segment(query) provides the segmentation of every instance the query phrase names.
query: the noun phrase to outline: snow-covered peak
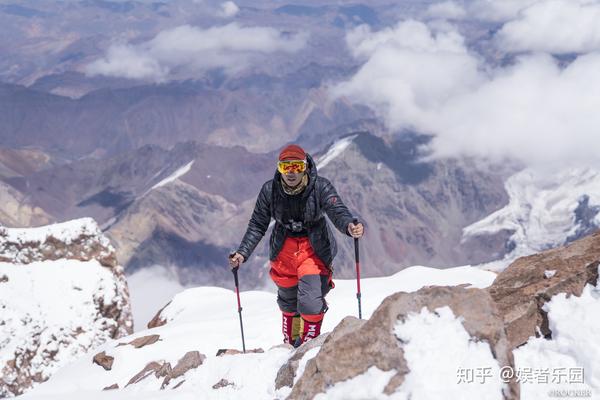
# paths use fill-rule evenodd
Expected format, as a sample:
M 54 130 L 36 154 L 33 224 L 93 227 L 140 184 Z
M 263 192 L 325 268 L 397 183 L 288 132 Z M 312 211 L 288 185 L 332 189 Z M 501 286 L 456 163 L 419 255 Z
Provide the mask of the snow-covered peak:
M 326 153 L 317 160 L 317 167 L 319 170 L 323 168 L 333 160 L 345 151 L 357 136 L 356 134 L 341 139 L 332 144 Z
M 33 242 L 42 243 L 51 237 L 68 245 L 81 236 L 95 236 L 107 247 L 111 246 L 109 242 L 103 235 L 94 219 L 90 218 L 82 218 L 65 222 L 33 228 L 0 228 L 0 243 L 10 242 L 22 244 Z
M 34 385 L 46 380 L 58 369 L 105 341 L 131 333 L 133 328 L 129 300 L 129 293 L 122 267 L 117 264 L 114 250 L 92 219 L 87 218 L 59 224 L 31 229 L 15 229 L 1 228 L 0 241 L 0 398 L 22 393 Z
M 19 264 L 26 264 L 36 261 L 67 259 L 75 259 L 85 261 L 96 259 L 102 264 L 113 267 L 117 266 L 115 251 L 108 238 L 104 236 L 96 222 L 91 218 L 83 218 L 61 223 L 34 228 L 0 228 L 0 261 Z
M 464 237 L 497 233 L 504 230 L 514 232 L 510 239 L 515 248 L 499 263 L 489 264 L 503 267 L 516 258 L 561 245 L 600 225 L 600 171 L 592 168 L 571 168 L 549 176 L 533 169 L 526 169 L 514 175 L 507 180 L 505 187 L 509 197 L 509 203 L 503 208 L 483 219 L 463 229 Z
M 151 190 L 154 189 L 161 187 L 176 180 L 184 175 L 190 171 L 192 166 L 194 163 L 194 161 L 192 161 L 177 170 L 172 174 L 159 182 L 152 187 Z

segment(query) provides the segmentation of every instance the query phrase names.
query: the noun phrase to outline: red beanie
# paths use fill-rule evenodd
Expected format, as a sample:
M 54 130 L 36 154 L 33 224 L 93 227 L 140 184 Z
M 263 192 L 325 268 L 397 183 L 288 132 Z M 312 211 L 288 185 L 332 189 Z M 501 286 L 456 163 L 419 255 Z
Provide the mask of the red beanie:
M 281 152 L 279 156 L 279 161 L 290 160 L 302 160 L 306 159 L 306 154 L 304 150 L 300 146 L 292 144 L 285 147 Z

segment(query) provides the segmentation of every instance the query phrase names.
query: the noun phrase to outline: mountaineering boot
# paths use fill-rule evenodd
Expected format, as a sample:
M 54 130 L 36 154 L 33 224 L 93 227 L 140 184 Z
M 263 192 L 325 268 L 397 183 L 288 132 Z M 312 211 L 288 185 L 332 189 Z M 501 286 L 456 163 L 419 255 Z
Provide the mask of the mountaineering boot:
M 297 314 L 293 317 L 292 330 L 292 339 L 291 344 L 296 348 L 300 346 L 301 342 L 301 335 L 303 331 L 303 320 L 299 314 Z
M 293 333 L 293 321 L 296 313 L 286 312 L 282 312 L 282 327 L 283 339 L 284 343 L 289 344 L 294 344 Z
M 315 338 L 320 335 L 320 332 L 322 323 L 322 319 L 317 322 L 312 322 L 305 320 L 303 320 L 304 325 L 302 334 L 301 339 L 302 344 L 306 342 Z

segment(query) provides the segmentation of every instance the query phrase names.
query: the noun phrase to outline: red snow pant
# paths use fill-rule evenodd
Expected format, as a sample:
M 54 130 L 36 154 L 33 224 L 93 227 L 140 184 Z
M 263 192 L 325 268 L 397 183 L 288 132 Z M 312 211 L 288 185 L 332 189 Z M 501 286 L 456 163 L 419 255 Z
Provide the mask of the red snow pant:
M 291 315 L 299 313 L 305 321 L 318 322 L 322 320 L 327 307 L 325 297 L 329 290 L 334 287 L 331 270 L 318 258 L 310 244 L 308 237 L 287 237 L 281 250 L 276 259 L 271 262 L 270 276 L 278 287 L 278 295 L 277 300 L 279 307 L 284 314 Z

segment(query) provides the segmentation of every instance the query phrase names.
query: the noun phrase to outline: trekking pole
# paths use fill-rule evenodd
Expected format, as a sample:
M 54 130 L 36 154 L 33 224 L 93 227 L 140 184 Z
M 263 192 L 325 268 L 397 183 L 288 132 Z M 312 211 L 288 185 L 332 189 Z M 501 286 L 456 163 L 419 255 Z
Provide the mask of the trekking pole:
M 359 239 L 354 237 L 355 260 L 356 265 L 357 285 L 357 293 L 356 295 L 358 302 L 359 319 L 362 319 L 361 300 L 360 276 L 360 272 L 359 251 Z M 357 225 L 359 222 L 357 218 L 353 218 L 353 225 Z
M 242 317 L 242 309 L 240 300 L 239 287 L 238 274 L 237 274 L 239 266 L 232 269 L 232 271 L 234 276 L 236 291 L 237 296 L 238 310 L 240 323 L 241 333 L 243 348 L 243 353 L 245 353 L 246 352 L 243 326 Z

